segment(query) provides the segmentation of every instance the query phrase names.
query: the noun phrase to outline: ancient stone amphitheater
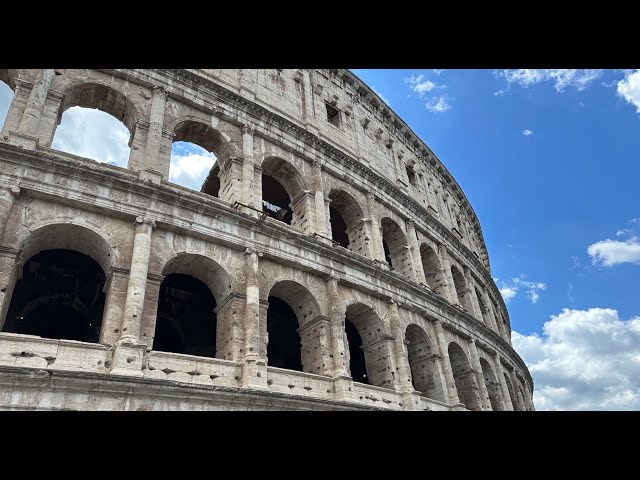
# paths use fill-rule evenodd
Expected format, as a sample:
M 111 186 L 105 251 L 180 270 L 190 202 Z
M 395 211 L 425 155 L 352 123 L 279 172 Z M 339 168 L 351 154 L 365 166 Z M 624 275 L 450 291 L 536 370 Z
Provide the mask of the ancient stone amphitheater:
M 0 137 L 0 409 L 156 410 L 299 409 L 359 410 L 532 410 L 532 380 L 525 364 L 511 346 L 509 315 L 492 278 L 480 225 L 466 197 L 440 160 L 369 87 L 348 70 L 5 70 L 0 77 L 15 92 Z M 128 169 L 53 150 L 51 141 L 65 111 L 74 106 L 99 109 L 119 119 L 131 133 Z M 189 141 L 215 154 L 217 160 L 199 192 L 168 182 L 172 142 Z

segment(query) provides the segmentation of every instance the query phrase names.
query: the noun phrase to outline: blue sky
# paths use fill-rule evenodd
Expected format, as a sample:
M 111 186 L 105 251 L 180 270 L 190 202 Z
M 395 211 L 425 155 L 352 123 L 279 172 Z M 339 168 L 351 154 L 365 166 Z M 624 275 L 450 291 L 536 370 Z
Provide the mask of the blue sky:
M 640 267 L 640 203 L 636 189 L 640 172 L 640 70 L 357 70 L 353 72 L 370 85 L 438 156 L 459 183 L 480 220 L 490 258 L 492 274 L 507 303 L 513 330 L 513 344 L 528 364 L 536 385 L 535 399 L 537 409 L 640 409 L 640 296 L 638 290 Z M 110 115 L 77 107 L 66 111 L 53 142 L 53 147 L 126 167 L 128 131 Z M 195 145 L 176 143 L 173 150 L 170 180 L 198 190 L 215 157 Z M 11 90 L 0 82 L 0 124 L 11 99 Z

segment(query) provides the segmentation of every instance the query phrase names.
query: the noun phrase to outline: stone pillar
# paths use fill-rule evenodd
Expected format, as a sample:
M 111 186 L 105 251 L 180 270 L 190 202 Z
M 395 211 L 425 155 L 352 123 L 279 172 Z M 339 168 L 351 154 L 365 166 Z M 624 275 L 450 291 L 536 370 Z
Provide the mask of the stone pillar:
M 370 238 L 372 239 L 371 246 L 371 258 L 385 263 L 385 257 L 384 252 L 382 235 L 380 229 L 380 223 L 377 212 L 377 207 L 374 195 L 370 191 L 367 195 L 367 207 L 369 218 L 371 222 L 370 229 L 371 227 Z
M 20 192 L 20 188 L 16 186 L 6 187 L 0 186 L 0 242 L 2 241 L 3 235 L 7 226 L 9 217 L 11 213 L 15 200 L 19 199 Z
M 332 274 L 326 279 L 326 284 L 330 308 L 331 334 L 331 349 L 333 360 L 333 376 L 338 377 L 342 376 L 349 377 L 345 359 L 345 351 L 346 347 L 344 343 L 345 321 L 343 303 L 340 298 L 338 290 L 338 278 Z
M 426 284 L 426 279 L 421 259 L 420 250 L 416 234 L 415 223 L 411 220 L 406 221 L 408 239 L 411 250 L 411 260 L 414 279 L 417 283 Z
M 99 343 L 107 345 L 113 345 L 117 342 L 121 335 L 122 322 L 123 316 L 123 308 L 126 302 L 127 289 L 127 285 L 129 277 L 129 271 L 125 269 L 115 267 L 111 267 L 108 273 L 103 290 L 105 294 L 105 299 Z
M 261 210 L 262 208 L 256 206 L 253 198 L 256 193 L 254 190 L 255 178 L 255 173 L 253 153 L 254 137 L 254 128 L 249 125 L 244 125 L 242 129 L 243 149 L 242 177 L 241 186 L 241 195 L 240 202 Z M 256 218 L 259 214 L 255 211 L 244 207 L 245 213 Z
M 444 291 L 447 292 L 447 299 L 450 303 L 455 304 L 459 304 L 459 302 L 453 278 L 451 271 L 451 266 L 449 258 L 449 254 L 447 246 L 441 243 L 438 247 L 438 253 L 443 270 L 443 275 L 445 282 Z
M 525 391 L 527 398 L 527 407 L 529 411 L 535 411 L 535 407 L 533 401 L 533 390 L 532 386 L 528 381 L 525 387 Z
M 18 128 L 19 133 L 25 135 L 32 137 L 37 137 L 38 132 L 38 128 L 46 99 L 48 90 L 49 90 L 54 73 L 54 69 L 43 69 L 38 71 L 37 75 L 30 93 L 28 101 Z
M 254 182 L 252 195 L 253 203 L 253 207 L 260 211 L 264 210 L 263 209 L 262 202 L 262 166 L 257 163 L 254 158 Z
M 471 305 L 472 311 L 468 312 L 483 323 L 482 313 L 478 299 L 475 291 L 473 278 L 470 270 L 466 265 L 464 268 L 464 274 L 467 287 L 466 287 L 468 298 L 468 303 Z
M 245 251 L 245 277 L 246 299 L 244 315 L 244 353 L 242 379 L 242 387 L 267 389 L 267 366 L 264 357 L 260 355 L 261 345 L 261 324 L 266 322 L 266 318 L 260 319 L 260 303 L 258 279 L 258 272 L 259 258 L 263 254 L 248 247 Z
M 122 329 L 120 341 L 127 341 L 124 343 L 139 343 L 140 329 L 147 280 L 148 268 L 151 244 L 151 234 L 154 227 L 155 229 L 155 221 L 145 217 L 141 216 L 136 218 L 136 230 L 134 240 L 131 265 L 123 318 Z
M 510 375 L 515 398 L 520 411 L 521 410 L 526 410 L 526 405 L 525 407 L 524 400 L 520 392 L 519 383 L 517 379 L 517 376 L 515 372 L 515 367 L 510 371 Z
M 6 315 L 12 296 L 19 272 L 17 271 L 20 267 L 16 262 L 21 250 L 0 246 L 0 331 L 4 324 Z
M 160 174 L 163 179 L 167 180 L 169 176 L 169 170 L 163 171 L 159 168 L 159 157 L 162 138 L 165 111 L 167 96 L 167 90 L 162 86 L 153 86 L 151 108 L 147 138 L 144 156 L 143 170 L 149 170 Z
M 476 380 L 478 384 L 480 399 L 480 404 L 483 410 L 488 411 L 492 410 L 491 404 L 480 362 L 476 344 L 474 339 L 472 337 L 468 342 L 469 349 L 472 365 L 476 375 Z
M 495 353 L 493 356 L 494 364 L 494 368 L 496 372 L 498 382 L 499 382 L 502 393 L 502 397 L 504 405 L 506 411 L 512 411 L 514 410 L 512 402 L 506 381 L 504 375 L 504 370 L 502 366 L 499 354 Z
M 436 337 L 436 341 L 441 357 L 449 400 L 450 405 L 456 405 L 460 403 L 456 387 L 447 347 L 447 345 L 441 321 L 437 319 L 433 323 Z
M 24 86 L 25 82 L 19 79 L 15 79 L 15 87 L 13 96 L 3 124 L 0 133 L 0 139 L 5 141 L 9 139 L 9 133 L 17 130 L 22 117 L 26 102 L 23 96 L 26 96 L 25 90 Z
M 316 226 L 316 232 L 325 237 L 332 238 L 332 233 L 330 227 L 326 220 L 327 216 L 328 207 L 325 207 L 325 203 L 322 178 L 322 163 L 320 159 L 315 160 L 313 166 L 313 172 L 312 183 L 315 193 L 314 204 L 315 202 Z
M 394 338 L 394 350 L 395 362 L 398 374 L 397 387 L 401 393 L 412 393 L 414 390 L 411 379 L 411 373 L 404 341 L 404 334 L 401 327 L 398 304 L 395 300 L 388 301 L 388 312 L 390 320 L 392 334 Z

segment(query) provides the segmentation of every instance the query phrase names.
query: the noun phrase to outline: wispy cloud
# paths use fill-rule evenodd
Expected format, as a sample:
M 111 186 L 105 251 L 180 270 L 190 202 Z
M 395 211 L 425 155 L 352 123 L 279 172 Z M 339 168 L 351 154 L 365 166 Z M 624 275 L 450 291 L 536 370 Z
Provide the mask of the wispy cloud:
M 417 93 L 421 98 L 424 98 L 425 94 L 435 89 L 440 88 L 444 88 L 444 85 L 439 85 L 430 80 L 426 79 L 424 75 L 421 74 L 417 76 L 413 74 L 409 77 L 405 78 L 405 83 L 408 83 L 413 92 Z
M 637 227 L 640 223 L 640 219 L 634 218 L 627 222 L 628 227 L 616 230 L 616 236 L 622 240 L 607 239 L 596 242 L 588 246 L 587 251 L 592 260 L 592 264 L 605 267 L 611 267 L 618 264 L 627 263 L 636 264 L 640 265 L 640 234 Z
M 543 282 L 534 282 L 526 280 L 526 274 L 521 274 L 520 276 L 512 278 L 510 282 L 501 281 L 497 278 L 494 279 L 496 282 L 505 302 L 515 298 L 519 291 L 524 290 L 531 303 L 536 304 L 540 300 L 540 296 L 539 292 L 546 290 L 547 285 Z
M 528 129 L 524 129 L 522 132 L 523 135 L 526 136 L 530 136 L 534 134 L 534 132 L 533 131 Z
M 431 98 L 425 105 L 428 110 L 435 113 L 442 113 L 447 111 L 451 109 L 450 105 L 447 101 L 446 95 L 439 95 L 441 96 Z
M 526 88 L 530 86 L 545 82 L 552 82 L 556 91 L 563 92 L 568 87 L 572 87 L 579 91 L 583 90 L 602 75 L 603 70 L 599 69 L 508 69 L 506 70 L 496 71 L 495 75 L 506 80 L 508 86 L 515 85 Z
M 440 75 L 444 72 L 444 69 L 433 69 L 433 72 L 437 75 L 439 76 Z
M 432 113 L 442 113 L 448 111 L 452 108 L 450 103 L 449 98 L 446 94 L 436 94 L 437 90 L 446 88 L 446 85 L 437 83 L 427 78 L 422 74 L 416 75 L 412 73 L 409 77 L 405 77 L 404 81 L 408 85 L 412 92 L 418 95 L 420 99 L 425 100 L 425 108 Z M 443 72 L 435 72 L 438 75 Z

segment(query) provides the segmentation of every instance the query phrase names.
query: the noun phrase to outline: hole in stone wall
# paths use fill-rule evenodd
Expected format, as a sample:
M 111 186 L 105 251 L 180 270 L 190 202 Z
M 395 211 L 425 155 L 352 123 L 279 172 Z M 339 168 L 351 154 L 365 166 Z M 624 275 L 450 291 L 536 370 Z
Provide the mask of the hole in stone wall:
M 349 238 L 347 232 L 348 227 L 342 216 L 340 214 L 334 207 L 330 205 L 329 207 L 330 213 L 330 219 L 332 235 L 332 239 L 340 244 L 342 247 L 347 248 L 349 247 Z
M 367 374 L 364 352 L 362 348 L 363 344 L 361 337 L 356 327 L 348 318 L 345 322 L 345 329 L 349 348 L 350 360 L 349 365 L 352 379 L 357 382 L 366 384 L 370 384 L 369 378 Z
M 393 266 L 390 250 L 388 245 L 386 241 L 383 240 L 383 246 L 385 258 L 386 262 L 391 266 Z
M 327 120 L 327 121 L 336 126 L 336 127 L 340 127 L 340 111 L 331 105 L 327 103 L 326 102 Z
M 476 380 L 474 371 L 472 370 L 468 359 L 462 348 L 458 344 L 451 342 L 448 348 L 448 352 L 457 392 L 460 400 L 468 410 L 481 410 L 480 406 L 478 402 L 478 386 Z
M 269 175 L 262 174 L 262 197 L 263 211 L 270 217 L 290 225 L 293 217 L 290 204 L 291 200 L 287 192 L 280 182 Z
M 55 249 L 41 252 L 35 255 L 24 264 L 22 279 L 17 282 L 12 297 L 3 331 L 7 332 L 40 336 L 46 338 L 74 340 L 95 343 L 99 340 L 105 297 L 102 291 L 106 276 L 98 263 L 88 256 L 73 250 Z
M 409 183 L 414 186 L 417 186 L 417 182 L 416 175 L 414 171 L 411 167 L 407 166 L 406 167 L 406 171 Z
M 161 285 L 159 297 L 155 336 L 152 350 L 208 357 L 215 357 L 216 347 L 216 336 L 217 318 L 214 312 L 216 301 L 211 291 L 203 282 L 189 275 L 173 273 L 166 276 Z
M 303 371 L 301 356 L 301 340 L 297 331 L 298 325 L 298 320 L 294 311 L 288 304 L 279 298 L 274 296 L 269 296 L 268 301 L 269 305 L 267 313 L 267 320 L 268 342 L 267 349 L 268 365 L 281 368 L 299 371 Z

